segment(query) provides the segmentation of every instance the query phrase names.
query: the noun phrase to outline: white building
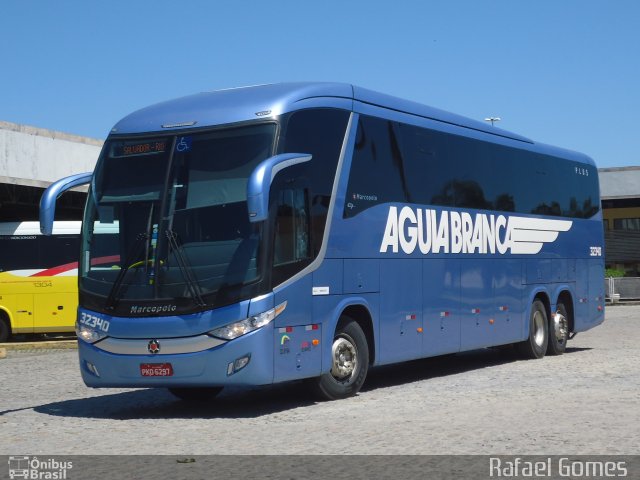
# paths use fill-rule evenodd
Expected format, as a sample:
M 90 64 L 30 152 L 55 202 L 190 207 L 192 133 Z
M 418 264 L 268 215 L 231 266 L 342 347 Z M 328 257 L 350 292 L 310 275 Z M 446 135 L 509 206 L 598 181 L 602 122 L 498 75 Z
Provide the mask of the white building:
M 44 189 L 54 181 L 71 174 L 92 171 L 104 142 L 100 140 L 39 128 L 0 121 L 0 221 L 37 220 L 39 199 Z M 85 194 L 81 191 L 70 192 L 62 196 L 57 211 L 56 219 L 79 219 L 84 205 Z

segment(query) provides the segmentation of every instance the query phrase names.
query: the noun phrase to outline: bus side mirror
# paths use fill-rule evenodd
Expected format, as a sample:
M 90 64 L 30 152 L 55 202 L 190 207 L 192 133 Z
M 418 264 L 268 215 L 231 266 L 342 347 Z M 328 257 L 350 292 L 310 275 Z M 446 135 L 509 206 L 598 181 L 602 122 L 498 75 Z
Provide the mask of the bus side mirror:
M 258 165 L 249 177 L 247 185 L 247 200 L 249 216 L 249 222 L 256 223 L 268 219 L 268 207 L 270 188 L 271 184 L 277 173 L 283 169 L 297 164 L 306 162 L 311 160 L 312 154 L 290 153 L 286 153 L 273 156 L 265 160 Z
M 90 183 L 92 176 L 92 172 L 77 174 L 60 179 L 49 186 L 44 192 L 40 201 L 40 213 L 39 211 L 41 233 L 45 235 L 51 235 L 52 233 L 55 214 L 55 207 L 57 199 L 62 193 L 72 188 L 82 185 Z

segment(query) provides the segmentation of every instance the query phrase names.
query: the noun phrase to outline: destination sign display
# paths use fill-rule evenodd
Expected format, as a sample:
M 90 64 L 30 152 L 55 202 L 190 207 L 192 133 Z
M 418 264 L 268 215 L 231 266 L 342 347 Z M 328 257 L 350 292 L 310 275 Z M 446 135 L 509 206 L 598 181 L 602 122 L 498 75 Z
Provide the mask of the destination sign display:
M 117 157 L 140 155 L 162 153 L 166 151 L 168 143 L 166 140 L 154 140 L 156 141 L 138 142 L 130 142 L 119 144 L 115 144 L 113 148 L 112 156 Z

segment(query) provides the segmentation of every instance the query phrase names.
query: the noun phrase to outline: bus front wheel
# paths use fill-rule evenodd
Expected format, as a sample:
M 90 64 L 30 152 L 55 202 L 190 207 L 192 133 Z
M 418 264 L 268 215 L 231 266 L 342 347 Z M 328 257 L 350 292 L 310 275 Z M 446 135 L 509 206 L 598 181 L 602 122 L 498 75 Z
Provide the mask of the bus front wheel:
M 360 325 L 354 320 L 348 317 L 343 317 L 339 323 L 339 327 L 336 331 L 331 350 L 332 363 L 330 371 L 315 379 L 315 389 L 322 398 L 329 400 L 343 399 L 357 394 L 365 381 L 369 365 L 369 352 L 366 337 Z
M 518 350 L 525 358 L 538 359 L 543 358 L 546 352 L 549 339 L 548 321 L 545 306 L 538 298 L 532 303 L 529 324 L 529 335 L 528 339 L 517 344 Z

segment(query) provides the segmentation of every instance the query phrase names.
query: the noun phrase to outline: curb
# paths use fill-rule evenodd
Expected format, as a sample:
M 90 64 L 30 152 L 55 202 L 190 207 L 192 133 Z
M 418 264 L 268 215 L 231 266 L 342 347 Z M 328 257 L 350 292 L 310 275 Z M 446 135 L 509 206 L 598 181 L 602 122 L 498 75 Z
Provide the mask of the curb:
M 2 352 L 4 351 L 6 357 L 6 351 L 44 350 L 52 350 L 77 349 L 77 340 L 61 340 L 57 341 L 24 342 L 8 343 L 0 343 L 0 358 L 2 358 Z

